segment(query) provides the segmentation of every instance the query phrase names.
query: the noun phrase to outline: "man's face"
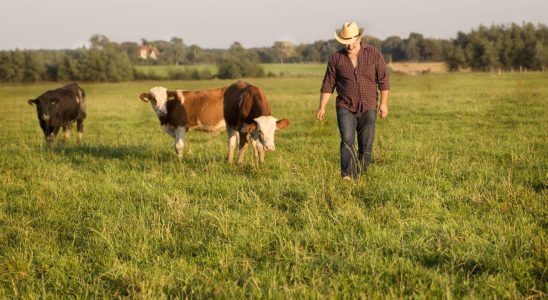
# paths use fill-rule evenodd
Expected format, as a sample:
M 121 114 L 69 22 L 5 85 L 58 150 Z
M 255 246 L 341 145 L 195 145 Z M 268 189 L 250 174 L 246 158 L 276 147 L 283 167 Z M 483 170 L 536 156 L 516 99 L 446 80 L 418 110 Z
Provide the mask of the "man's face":
M 351 44 L 345 45 L 345 47 L 348 53 L 352 55 L 355 54 L 356 54 L 359 52 L 361 44 L 361 42 L 362 41 L 358 40 L 357 41 Z

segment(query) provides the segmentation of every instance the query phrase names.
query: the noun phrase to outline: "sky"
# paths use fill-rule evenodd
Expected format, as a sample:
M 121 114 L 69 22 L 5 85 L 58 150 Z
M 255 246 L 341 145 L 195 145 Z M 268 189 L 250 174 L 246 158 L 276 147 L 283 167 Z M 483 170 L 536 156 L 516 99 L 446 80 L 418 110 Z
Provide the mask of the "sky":
M 344 22 L 352 20 L 365 29 L 366 34 L 382 39 L 392 36 L 407 37 L 412 32 L 420 33 L 429 38 L 455 38 L 459 31 L 468 32 L 482 24 L 487 26 L 527 22 L 548 24 L 548 0 L 358 0 L 178 0 L 0 0 L 0 50 L 27 49 L 74 49 L 89 45 L 90 36 L 100 34 L 115 42 L 135 42 L 161 40 L 169 41 L 173 37 L 181 37 L 186 45 L 194 44 L 204 48 L 216 48 L 225 49 L 235 42 L 239 42 L 246 48 L 271 46 L 275 41 L 289 41 L 297 44 L 332 39 L 334 31 L 340 29 Z

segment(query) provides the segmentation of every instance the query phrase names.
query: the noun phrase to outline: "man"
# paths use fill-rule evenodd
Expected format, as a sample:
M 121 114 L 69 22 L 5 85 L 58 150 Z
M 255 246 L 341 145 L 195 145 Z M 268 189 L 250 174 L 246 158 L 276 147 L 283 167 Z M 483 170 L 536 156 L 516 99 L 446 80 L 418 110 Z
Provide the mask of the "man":
M 379 50 L 371 46 L 361 43 L 364 28 L 359 28 L 355 22 L 346 22 L 339 32 L 335 32 L 335 38 L 345 47 L 330 57 L 321 88 L 320 104 L 316 116 L 318 120 L 323 121 L 325 113 L 325 108 L 335 87 L 338 93 L 336 100 L 337 121 L 341 139 L 340 147 L 341 175 L 344 181 L 357 180 L 359 175 L 365 172 L 371 160 L 377 110 L 378 89 L 380 92 L 380 101 L 379 112 L 381 118 L 386 118 L 388 114 L 389 81 L 385 62 Z M 354 147 L 356 132 L 358 143 L 358 157 L 356 158 Z

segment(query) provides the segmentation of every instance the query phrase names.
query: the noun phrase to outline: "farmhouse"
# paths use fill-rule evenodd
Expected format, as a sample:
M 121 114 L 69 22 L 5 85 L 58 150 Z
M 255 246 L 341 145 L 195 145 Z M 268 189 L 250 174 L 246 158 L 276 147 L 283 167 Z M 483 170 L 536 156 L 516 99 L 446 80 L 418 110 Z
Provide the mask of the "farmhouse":
M 138 51 L 139 58 L 146 60 L 147 59 L 157 60 L 159 56 L 159 52 L 156 47 L 155 47 L 151 45 L 140 45 Z

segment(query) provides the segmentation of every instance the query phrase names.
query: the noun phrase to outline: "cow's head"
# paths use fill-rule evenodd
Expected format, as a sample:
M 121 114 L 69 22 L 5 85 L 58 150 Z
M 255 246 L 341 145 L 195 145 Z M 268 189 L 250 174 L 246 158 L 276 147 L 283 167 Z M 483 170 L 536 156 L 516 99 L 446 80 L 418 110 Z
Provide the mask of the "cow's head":
M 251 134 L 252 139 L 259 142 L 263 146 L 265 151 L 274 151 L 275 149 L 274 137 L 277 129 L 283 129 L 289 125 L 289 120 L 287 119 L 278 120 L 271 116 L 262 116 L 254 119 L 255 123 L 247 125 L 243 128 L 244 133 Z
M 37 110 L 39 120 L 40 119 L 47 123 L 51 122 L 53 117 L 58 115 L 59 108 L 59 104 L 60 100 L 58 96 L 53 93 L 47 92 L 35 99 L 31 99 L 27 100 L 29 105 L 35 105 Z
M 139 97 L 142 101 L 151 103 L 152 107 L 158 116 L 161 117 L 167 115 L 167 109 L 166 104 L 168 100 L 178 99 L 178 91 L 169 91 L 163 87 L 153 87 L 150 91 L 146 93 L 142 93 Z

